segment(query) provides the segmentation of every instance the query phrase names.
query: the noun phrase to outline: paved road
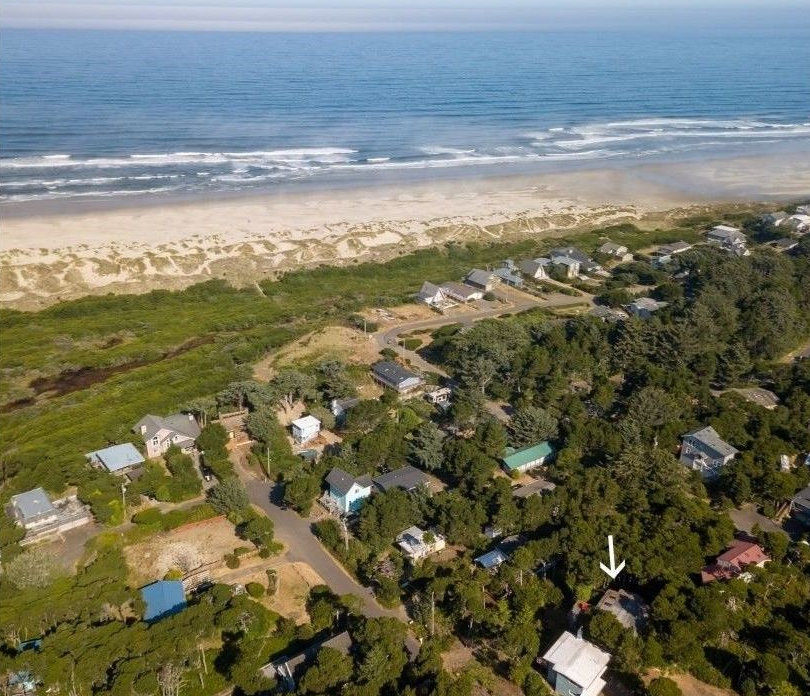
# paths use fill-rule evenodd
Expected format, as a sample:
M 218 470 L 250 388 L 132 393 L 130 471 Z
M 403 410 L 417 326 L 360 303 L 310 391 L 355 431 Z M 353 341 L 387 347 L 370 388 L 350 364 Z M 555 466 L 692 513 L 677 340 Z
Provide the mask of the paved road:
M 303 562 L 308 564 L 337 595 L 352 594 L 358 597 L 361 603 L 362 612 L 369 617 L 392 617 L 407 623 L 408 618 L 403 608 L 389 609 L 382 606 L 376 601 L 369 589 L 362 586 L 327 552 L 312 532 L 310 522 L 289 509 L 284 509 L 274 502 L 279 500 L 281 489 L 275 484 L 261 480 L 238 464 L 236 468 L 247 489 L 251 502 L 261 508 L 274 523 L 275 538 L 284 544 L 287 550 L 285 556 L 290 562 Z M 413 657 L 419 652 L 420 642 L 410 634 L 405 644 Z
M 425 360 L 417 353 L 403 347 L 398 341 L 400 335 L 419 330 L 432 329 L 454 324 L 470 325 L 477 321 L 498 316 L 515 314 L 534 308 L 561 308 L 585 303 L 592 304 L 592 296 L 586 295 L 575 297 L 559 294 L 539 298 L 508 288 L 499 288 L 497 294 L 510 303 L 502 306 L 490 307 L 469 312 L 441 316 L 426 320 L 408 322 L 374 333 L 374 339 L 381 348 L 389 348 L 410 362 L 416 369 L 437 373 L 445 377 L 450 377 L 442 368 Z

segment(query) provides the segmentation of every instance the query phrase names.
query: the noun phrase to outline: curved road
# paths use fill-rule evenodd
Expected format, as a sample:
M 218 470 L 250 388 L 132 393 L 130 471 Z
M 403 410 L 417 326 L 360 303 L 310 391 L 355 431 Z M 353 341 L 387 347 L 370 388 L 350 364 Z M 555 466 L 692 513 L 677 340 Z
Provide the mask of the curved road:
M 593 305 L 593 296 L 584 294 L 580 298 L 561 294 L 548 295 L 543 298 L 535 297 L 510 288 L 502 287 L 495 292 L 499 299 L 511 303 L 503 306 L 489 307 L 459 314 L 443 315 L 432 319 L 407 322 L 379 331 L 373 335 L 380 348 L 389 348 L 408 360 L 415 367 L 423 371 L 431 371 L 445 377 L 449 377 L 440 367 L 426 361 L 414 351 L 409 350 L 400 345 L 398 341 L 400 335 L 423 329 L 433 329 L 453 324 L 461 324 L 467 326 L 484 319 L 513 314 L 536 308 L 565 308 L 571 306 L 586 304 Z

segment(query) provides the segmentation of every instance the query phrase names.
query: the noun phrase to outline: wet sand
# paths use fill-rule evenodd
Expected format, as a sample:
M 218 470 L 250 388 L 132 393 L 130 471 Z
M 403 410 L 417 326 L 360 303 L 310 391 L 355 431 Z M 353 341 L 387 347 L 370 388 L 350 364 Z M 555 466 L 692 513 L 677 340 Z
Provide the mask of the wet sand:
M 566 234 L 574 230 L 631 221 L 648 228 L 662 227 L 682 215 L 733 202 L 782 202 L 810 198 L 810 162 L 805 154 L 663 163 L 494 178 L 471 179 L 336 191 L 316 191 L 176 202 L 146 201 L 136 205 L 124 200 L 121 208 L 72 207 L 67 214 L 37 213 L 4 215 L 0 240 L 0 306 L 34 310 L 59 300 L 110 292 L 142 292 L 157 288 L 181 288 L 209 278 L 224 278 L 237 285 L 246 285 L 289 268 L 389 258 L 414 249 L 460 240 L 491 241 Z

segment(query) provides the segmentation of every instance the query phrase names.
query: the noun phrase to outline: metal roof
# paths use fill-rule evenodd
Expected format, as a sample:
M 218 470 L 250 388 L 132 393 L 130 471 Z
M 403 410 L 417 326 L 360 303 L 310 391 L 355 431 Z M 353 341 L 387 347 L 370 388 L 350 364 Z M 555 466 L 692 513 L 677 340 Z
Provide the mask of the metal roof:
M 381 361 L 372 365 L 372 371 L 381 379 L 387 383 L 398 386 L 409 380 L 416 379 L 421 379 L 419 376 L 394 362 L 388 361 Z
M 548 651 L 544 654 L 543 659 L 553 666 L 554 671 L 580 686 L 586 688 L 599 678 L 606 668 L 612 656 L 585 640 L 577 637 L 565 630 L 559 637 Z
M 539 495 L 546 491 L 552 491 L 556 489 L 556 485 L 554 483 L 542 478 L 539 478 L 527 484 L 515 487 L 512 490 L 512 496 L 520 498 L 527 498 L 535 495 Z
M 375 485 L 383 491 L 387 491 L 393 488 L 400 488 L 407 491 L 411 491 L 421 485 L 427 485 L 429 480 L 428 475 L 412 466 L 408 465 L 387 473 L 382 474 L 372 479 Z
M 487 569 L 493 568 L 499 565 L 508 559 L 508 557 L 501 549 L 496 548 L 476 558 L 474 561 L 484 568 Z
M 100 464 L 105 467 L 108 471 L 113 472 L 144 463 L 144 458 L 132 443 L 123 443 L 85 454 L 85 456 L 93 462 Z
M 50 514 L 55 513 L 55 509 L 48 495 L 42 487 L 38 487 L 29 491 L 12 496 L 11 501 L 22 517 L 22 521 L 25 522 L 43 516 Z
M 293 421 L 291 425 L 301 430 L 307 430 L 311 428 L 319 428 L 321 424 L 319 420 L 315 417 L 311 415 L 307 415 L 297 419 Z
M 553 451 L 547 440 L 516 451 L 509 451 L 508 448 L 502 459 L 503 463 L 510 469 L 516 469 L 538 459 L 544 458 L 550 455 Z
M 143 619 L 146 621 L 153 621 L 176 613 L 182 610 L 186 605 L 183 583 L 178 580 L 161 580 L 141 588 L 141 594 L 146 606 Z

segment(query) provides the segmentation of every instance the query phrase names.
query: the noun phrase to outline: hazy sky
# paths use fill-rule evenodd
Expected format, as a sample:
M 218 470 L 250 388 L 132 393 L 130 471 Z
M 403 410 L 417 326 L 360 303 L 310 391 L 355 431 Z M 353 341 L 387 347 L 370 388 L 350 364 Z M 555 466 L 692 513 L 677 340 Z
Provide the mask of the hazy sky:
M 787 29 L 810 23 L 810 0 L 393 0 L 95 0 L 0 0 L 0 25 L 8 27 L 178 29 L 241 31 L 328 31 L 433 30 L 642 28 L 652 30 L 675 26 L 716 27 L 748 27 L 760 29 Z

